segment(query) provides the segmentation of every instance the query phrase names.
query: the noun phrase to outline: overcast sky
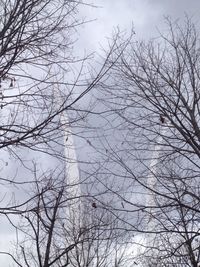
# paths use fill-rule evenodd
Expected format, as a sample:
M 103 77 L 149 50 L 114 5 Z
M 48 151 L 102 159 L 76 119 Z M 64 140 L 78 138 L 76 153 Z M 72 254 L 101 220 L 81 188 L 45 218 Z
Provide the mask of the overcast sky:
M 94 5 L 98 6 L 98 8 L 90 8 L 86 7 L 82 9 L 82 14 L 88 19 L 96 19 L 96 21 L 86 24 L 82 30 L 80 36 L 80 41 L 81 49 L 86 49 L 86 51 L 99 51 L 100 45 L 106 45 L 106 38 L 111 36 L 114 27 L 119 26 L 121 30 L 130 30 L 131 25 L 133 24 L 136 32 L 136 38 L 145 38 L 154 37 L 157 33 L 156 27 L 164 31 L 164 25 L 163 20 L 164 16 L 170 16 L 174 19 L 183 19 L 186 13 L 190 16 L 194 17 L 195 21 L 199 22 L 200 2 L 199 0 L 132 0 L 92 0 Z
M 199 24 L 200 0 L 127 0 L 93 0 L 89 0 L 99 8 L 91 8 L 86 6 L 81 9 L 81 15 L 89 20 L 96 20 L 85 25 L 78 34 L 79 39 L 78 44 L 81 53 L 85 52 L 100 52 L 100 46 L 106 46 L 107 40 L 106 38 L 110 37 L 113 31 L 113 28 L 119 26 L 123 30 L 129 31 L 132 24 L 135 26 L 136 38 L 147 38 L 155 36 L 157 33 L 156 27 L 163 31 L 164 31 L 163 17 L 168 15 L 175 19 L 184 19 L 184 12 L 193 17 Z M 3 226 L 2 231 L 5 235 L 1 233 L 0 248 L 5 248 L 6 239 L 9 239 L 8 235 L 5 230 L 5 226 Z M 8 261 L 4 262 L 1 258 L 1 266 L 8 267 Z

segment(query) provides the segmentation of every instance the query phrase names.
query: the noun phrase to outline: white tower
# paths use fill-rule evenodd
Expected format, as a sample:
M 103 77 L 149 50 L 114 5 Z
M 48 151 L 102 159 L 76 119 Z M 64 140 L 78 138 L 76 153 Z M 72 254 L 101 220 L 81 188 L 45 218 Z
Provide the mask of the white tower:
M 66 194 L 67 203 L 66 212 L 66 227 L 69 232 L 68 240 L 68 244 L 77 244 L 69 253 L 69 267 L 79 266 L 83 264 L 81 257 L 79 263 L 77 263 L 77 255 L 84 255 L 84 241 L 81 242 L 81 238 L 80 234 L 82 230 L 83 218 L 83 207 L 81 199 L 81 184 L 78 164 L 75 146 L 74 143 L 73 134 L 70 128 L 70 125 L 66 111 L 63 111 L 60 117 L 60 120 L 63 130 L 64 158 L 65 163 L 64 170 L 66 190 L 65 192 Z
M 72 133 L 69 125 L 69 121 L 66 112 L 63 112 L 60 119 L 62 124 L 63 130 L 63 136 L 65 164 L 65 175 L 67 190 L 67 197 L 69 200 L 69 213 L 70 217 L 74 223 L 79 223 L 81 218 L 81 202 L 80 198 L 81 194 L 80 177 L 78 165 L 76 152 Z
M 146 229 L 145 240 L 144 262 L 143 263 L 143 264 L 147 265 L 142 267 L 150 266 L 154 266 L 154 258 L 156 258 L 156 254 L 159 243 L 158 239 L 156 237 L 155 211 L 156 203 L 155 199 L 155 195 L 157 180 L 158 170 L 158 166 L 162 149 L 163 139 L 163 135 L 166 130 L 167 129 L 161 126 L 162 127 L 159 132 L 159 135 L 156 140 L 156 144 L 153 151 L 152 156 L 149 167 L 149 172 L 146 183 L 147 189 L 146 203 L 145 206 L 147 209 Z
M 152 233 L 155 231 L 154 208 L 156 205 L 155 200 L 155 196 L 154 192 L 156 188 L 157 180 L 158 165 L 160 157 L 160 154 L 162 150 L 163 139 L 163 135 L 166 130 L 165 126 L 163 126 L 160 131 L 156 141 L 156 144 L 153 151 L 148 169 L 148 174 L 146 182 L 147 190 L 147 194 L 145 200 L 145 207 L 147 207 L 146 212 L 147 210 L 147 215 L 145 223 L 145 228 L 144 230 L 146 233 L 139 234 L 133 237 L 130 243 L 124 248 L 121 250 L 125 252 L 123 256 L 126 261 L 124 264 L 120 265 L 120 267 L 142 267 L 155 266 L 149 264 L 153 264 L 153 256 L 157 256 L 151 254 L 156 251 L 155 234 Z

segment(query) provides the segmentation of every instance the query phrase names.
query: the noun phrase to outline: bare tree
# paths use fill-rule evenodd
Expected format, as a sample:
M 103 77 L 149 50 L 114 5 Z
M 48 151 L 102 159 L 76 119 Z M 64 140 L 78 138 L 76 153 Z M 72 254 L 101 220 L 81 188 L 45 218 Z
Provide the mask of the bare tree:
M 141 257 L 148 259 L 144 265 L 151 266 L 199 266 L 200 262 L 199 248 L 200 244 L 199 233 L 200 226 L 199 171 L 199 142 L 200 138 L 199 123 L 199 113 L 200 41 L 197 27 L 187 17 L 185 23 L 181 25 L 166 18 L 168 33 L 148 42 L 129 40 L 126 49 L 115 51 L 117 57 L 121 55 L 110 73 L 109 83 L 102 85 L 99 94 L 103 91 L 102 101 L 104 108 L 104 117 L 111 133 L 112 138 L 109 138 L 109 134 L 99 137 L 101 144 L 99 151 L 105 160 L 99 168 L 97 179 L 102 176 L 111 179 L 115 179 L 115 185 L 109 188 L 116 198 L 116 205 L 109 208 L 114 211 L 119 210 L 129 218 L 124 226 L 134 233 L 139 233 L 144 236 L 146 249 Z M 117 190 L 117 185 L 123 184 L 123 191 Z M 113 141 L 112 136 L 116 136 L 117 144 Z M 108 191 L 108 185 L 102 181 L 104 185 Z
M 85 22 L 78 19 L 78 6 L 86 4 L 81 1 L 54 1 L 50 0 L 44 1 L 18 1 L 6 0 L 1 2 L 0 21 L 1 28 L 0 35 L 1 46 L 0 51 L 0 115 L 1 119 L 0 134 L 0 142 L 2 167 L 1 172 L 1 181 L 6 187 L 14 185 L 19 188 L 30 182 L 34 183 L 34 173 L 36 168 L 38 172 L 37 176 L 42 175 L 42 170 L 38 170 L 36 165 L 40 163 L 43 153 L 53 158 L 65 159 L 63 151 L 63 128 L 71 127 L 85 117 L 89 111 L 86 106 L 82 107 L 78 106 L 78 102 L 102 79 L 108 70 L 105 62 L 94 72 L 86 77 L 84 69 L 87 57 L 80 59 L 74 56 L 73 46 L 74 42 L 73 36 L 78 26 Z M 2 212 L 19 212 L 26 209 L 20 201 L 15 202 L 9 200 L 6 204 L 2 204 Z M 18 160 L 18 162 L 11 174 L 6 167 Z M 69 118 L 67 122 L 60 119 L 62 113 L 68 111 Z M 109 59 L 115 46 L 114 42 L 107 54 Z M 26 177 L 22 175 L 27 169 L 31 172 Z M 19 166 L 24 169 L 18 173 Z M 53 168 L 59 164 L 54 162 Z
M 13 193 L 2 195 L 0 211 L 8 220 L 10 225 L 17 227 L 14 216 L 22 218 L 25 223 L 23 228 L 25 239 L 18 248 L 20 258 L 8 253 L 19 266 L 50 266 L 56 264 L 64 267 L 69 261 L 69 252 L 83 242 L 81 228 L 74 234 L 74 240 L 65 240 L 65 244 L 59 240 L 61 235 L 67 238 L 68 232 L 73 232 L 73 222 L 71 222 L 72 229 L 67 228 L 61 223 L 64 210 L 70 201 L 66 197 L 65 193 L 66 186 L 58 179 L 59 173 L 66 161 L 71 161 L 63 154 L 63 146 L 69 146 L 66 141 L 63 145 L 63 128 L 71 127 L 83 119 L 90 111 L 86 108 L 78 105 L 81 99 L 95 87 L 103 78 L 112 65 L 107 66 L 107 62 L 115 48 L 116 44 L 115 40 L 107 53 L 107 60 L 96 70 L 88 76 L 84 72 L 87 56 L 81 59 L 76 57 L 73 48 L 74 42 L 73 35 L 79 26 L 84 22 L 78 19 L 78 7 L 86 3 L 80 1 L 72 0 L 47 0 L 43 1 L 35 0 L 1 0 L 0 5 L 0 114 L 1 119 L 0 132 L 1 164 L 1 186 Z M 52 161 L 51 169 L 46 168 L 46 173 L 42 168 L 41 163 L 45 153 L 47 159 Z M 66 110 L 69 115 L 69 121 L 63 121 L 60 117 Z M 33 243 L 36 251 L 30 250 Z M 41 248 L 46 240 L 45 250 Z M 37 191 L 30 189 L 36 187 Z M 57 178 L 60 183 L 56 184 Z
M 64 110 L 73 110 L 74 104 L 92 88 L 96 81 L 100 79 L 104 71 L 101 69 L 96 78 L 91 81 L 78 82 L 79 80 L 85 59 L 77 59 L 72 55 L 73 41 L 72 36 L 78 25 L 83 23 L 76 18 L 76 14 L 78 6 L 83 3 L 80 1 L 64 1 L 1 1 L 1 31 L 0 35 L 1 45 L 1 64 L 0 69 L 1 77 L 1 108 L 7 115 L 5 122 L 1 127 L 1 148 L 6 147 L 10 149 L 16 145 L 41 150 L 40 145 L 46 143 L 50 150 L 56 135 L 60 136 L 59 132 L 60 124 L 57 116 Z M 81 62 L 80 67 L 80 72 L 74 77 L 70 73 L 78 60 Z M 54 91 L 62 91 L 63 100 L 58 106 Z M 75 88 L 82 86 L 83 89 L 78 92 L 74 95 Z M 78 121 L 78 116 L 73 119 Z
M 9 215 L 8 216 L 9 220 L 15 228 L 18 237 L 15 246 L 15 251 L 5 252 L 0 253 L 11 257 L 16 266 L 36 266 L 45 267 L 56 266 L 60 267 L 69 266 L 74 266 L 87 267 L 94 266 L 98 267 L 115 266 L 124 260 L 124 251 L 120 247 L 120 242 L 122 242 L 122 238 L 118 229 L 117 231 L 117 220 L 105 209 L 99 207 L 94 209 L 92 201 L 86 201 L 86 195 L 81 208 L 86 211 L 82 215 L 75 218 L 70 213 L 72 201 L 81 201 L 74 197 L 73 199 L 69 197 L 68 188 L 65 177 L 60 173 L 55 180 L 52 173 L 48 179 L 36 183 L 32 189 L 35 196 L 32 210 L 30 206 L 28 212 L 21 214 L 20 219 L 20 223 L 14 224 Z M 77 214 L 82 211 L 76 210 Z

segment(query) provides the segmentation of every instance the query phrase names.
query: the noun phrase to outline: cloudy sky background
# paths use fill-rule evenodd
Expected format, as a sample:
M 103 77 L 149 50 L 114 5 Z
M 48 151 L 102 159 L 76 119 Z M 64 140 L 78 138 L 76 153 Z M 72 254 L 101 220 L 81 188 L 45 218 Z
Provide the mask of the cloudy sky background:
M 119 26 L 121 30 L 125 30 L 129 32 L 132 25 L 134 25 L 136 34 L 134 38 L 139 39 L 143 38 L 147 39 L 151 37 L 156 37 L 158 34 L 157 27 L 163 32 L 165 31 L 165 25 L 163 20 L 164 16 L 170 16 L 174 19 L 184 19 L 185 13 L 193 17 L 195 22 L 199 25 L 200 15 L 200 0 L 123 0 L 93 0 L 93 4 L 98 8 L 94 8 L 86 6 L 81 8 L 80 16 L 86 18 L 86 20 L 96 20 L 81 27 L 78 36 L 79 39 L 76 46 L 79 51 L 78 54 L 81 54 L 95 52 L 101 53 L 101 47 L 106 47 L 108 38 L 112 36 L 113 29 Z M 0 249 L 5 250 L 9 247 L 8 242 L 12 237 L 10 232 L 6 227 L 6 221 L 5 225 L 1 225 Z M 7 267 L 10 266 L 7 258 L 0 255 L 1 266 Z
M 81 50 L 100 52 L 100 46 L 105 46 L 107 43 L 107 38 L 111 37 L 114 28 L 119 26 L 121 30 L 125 30 L 129 33 L 132 23 L 134 26 L 136 34 L 136 39 L 144 38 L 146 39 L 158 36 L 158 27 L 162 32 L 165 31 L 164 16 L 169 16 L 173 19 L 184 19 L 185 13 L 193 17 L 196 23 L 199 23 L 200 15 L 200 1 L 196 0 L 125 0 L 93 0 L 93 4 L 98 8 L 88 8 L 87 6 L 81 9 L 81 14 L 89 20 L 96 20 L 83 26 L 79 35 L 80 39 L 78 43 Z

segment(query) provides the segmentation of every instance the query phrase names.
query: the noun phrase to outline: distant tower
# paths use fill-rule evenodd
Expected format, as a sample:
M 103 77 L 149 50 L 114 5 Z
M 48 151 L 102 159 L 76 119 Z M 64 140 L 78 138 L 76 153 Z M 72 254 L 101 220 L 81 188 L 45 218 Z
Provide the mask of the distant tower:
M 78 165 L 76 152 L 72 133 L 69 125 L 69 121 L 66 112 L 61 113 L 61 121 L 63 129 L 63 136 L 64 140 L 63 141 L 64 145 L 65 169 L 65 173 L 67 190 L 67 198 L 69 198 L 69 214 L 74 223 L 79 223 L 81 218 L 81 202 L 80 198 L 81 194 L 80 177 Z
M 154 192 L 156 188 L 157 181 L 158 163 L 159 165 L 160 155 L 162 150 L 163 136 L 164 131 L 161 130 L 159 135 L 156 141 L 157 143 L 154 148 L 154 150 L 152 154 L 152 158 L 150 162 L 149 169 L 149 173 L 147 179 L 147 184 L 148 190 L 146 200 L 146 207 L 149 207 L 148 211 L 149 215 L 147 227 L 147 231 L 151 232 L 155 226 L 153 222 L 153 218 L 152 214 L 155 206 L 156 205 L 155 200 L 155 196 Z
M 166 130 L 165 128 L 161 128 L 159 135 L 157 138 L 153 153 L 152 154 L 152 158 L 150 162 L 149 169 L 149 173 L 147 178 L 147 182 L 146 184 L 148 188 L 147 190 L 147 194 L 145 207 L 147 207 L 146 231 L 147 233 L 145 236 L 145 246 L 146 246 L 144 254 L 144 264 L 146 264 L 142 267 L 153 266 L 154 266 L 154 255 L 156 259 L 156 249 L 158 245 L 159 247 L 158 241 L 155 234 L 152 232 L 156 232 L 155 217 L 155 208 L 156 206 L 155 195 L 154 191 L 156 190 L 157 180 L 158 168 L 160 157 L 162 150 L 163 139 L 163 135 Z
M 81 189 L 80 176 L 77 158 L 76 151 L 74 143 L 73 134 L 70 127 L 70 123 L 68 117 L 67 112 L 63 111 L 60 116 L 60 121 L 63 131 L 63 142 L 64 148 L 63 146 L 64 158 L 64 173 L 65 177 L 64 184 L 66 188 L 65 192 L 67 201 L 66 202 L 66 216 L 64 216 L 65 224 L 66 229 L 69 231 L 69 235 L 65 238 L 67 238 L 68 245 L 75 244 L 79 238 L 82 226 L 83 216 L 83 210 L 81 200 Z M 77 265 L 76 259 L 77 257 L 77 253 L 81 255 L 83 254 L 83 244 L 78 244 L 75 248 L 70 251 L 68 255 L 69 257 L 69 264 L 66 266 L 73 267 Z M 57 97 L 61 107 L 62 102 L 60 95 Z
M 156 204 L 154 191 L 156 190 L 158 168 L 160 157 L 161 151 L 162 153 L 163 136 L 166 130 L 163 126 L 160 131 L 158 136 L 156 140 L 156 144 L 153 151 L 148 169 L 148 173 L 146 182 L 147 190 L 147 194 L 145 200 L 144 206 L 146 207 L 146 211 L 147 213 L 145 221 L 144 230 L 146 233 L 139 234 L 133 237 L 128 247 L 124 249 L 125 252 L 124 257 L 127 258 L 127 263 L 121 267 L 141 267 L 158 266 L 153 264 L 154 256 L 156 259 L 157 245 L 158 245 L 156 236 L 153 232 L 157 229 L 154 228 L 156 227 L 154 218 L 155 208 Z

